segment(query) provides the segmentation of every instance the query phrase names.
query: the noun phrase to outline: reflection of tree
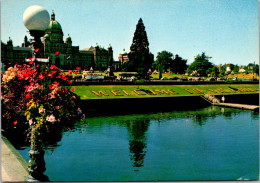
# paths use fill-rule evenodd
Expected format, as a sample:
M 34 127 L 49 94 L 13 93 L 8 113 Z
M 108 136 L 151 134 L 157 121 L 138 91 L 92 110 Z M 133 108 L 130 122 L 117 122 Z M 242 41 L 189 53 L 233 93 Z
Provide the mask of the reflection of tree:
M 200 126 L 205 125 L 205 123 L 207 120 L 208 116 L 200 114 L 197 114 L 193 116 L 193 122 L 199 125 Z
M 139 167 L 143 166 L 144 160 L 144 159 L 146 152 L 145 147 L 146 149 L 146 142 L 145 144 L 146 138 L 145 134 L 149 126 L 150 119 L 145 119 L 143 120 L 137 120 L 127 121 L 127 124 L 130 136 L 129 139 L 129 147 L 131 159 L 131 160 L 135 161 L 133 163 L 133 167 Z

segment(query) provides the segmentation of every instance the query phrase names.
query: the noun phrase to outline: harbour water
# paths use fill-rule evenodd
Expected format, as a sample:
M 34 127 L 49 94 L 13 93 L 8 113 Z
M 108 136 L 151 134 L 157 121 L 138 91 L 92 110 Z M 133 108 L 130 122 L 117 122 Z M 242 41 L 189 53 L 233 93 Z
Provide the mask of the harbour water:
M 108 116 L 89 117 L 83 122 L 76 123 L 74 128 L 63 133 L 60 139 L 54 144 L 50 145 L 45 148 L 45 155 L 46 169 L 45 173 L 51 181 L 162 181 L 221 180 L 257 180 L 259 177 L 259 112 L 217 107 L 212 106 L 203 109 L 152 113 L 148 114 L 139 114 Z M 18 150 L 27 161 L 29 160 L 28 153 L 29 147 L 22 147 Z

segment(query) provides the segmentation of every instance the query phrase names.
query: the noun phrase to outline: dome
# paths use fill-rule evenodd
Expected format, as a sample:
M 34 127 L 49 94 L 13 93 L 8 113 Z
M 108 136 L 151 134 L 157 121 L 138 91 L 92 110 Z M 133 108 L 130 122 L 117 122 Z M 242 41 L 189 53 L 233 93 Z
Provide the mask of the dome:
M 109 44 L 108 48 L 112 48 L 111 44 Z
M 60 24 L 59 25 L 59 21 L 58 23 L 55 19 L 54 9 L 53 11 L 52 9 L 51 20 L 49 24 L 48 29 L 54 30 L 52 29 L 61 30 L 62 30 L 62 28 Z
M 71 38 L 69 34 L 68 35 L 66 38 L 67 41 L 71 41 Z
M 121 54 L 128 54 L 125 50 L 124 48 L 123 51 L 122 50 Z
M 39 30 L 44 31 L 48 27 L 50 20 L 50 16 L 47 10 L 44 8 L 40 6 L 36 5 L 28 7 L 24 12 L 23 17 L 23 22 L 25 26 L 28 30 Z
M 49 29 L 60 29 L 61 30 L 62 29 L 60 24 L 55 20 L 51 20 L 49 24 L 48 30 Z
M 10 36 L 8 42 L 12 43 L 12 38 L 11 40 Z

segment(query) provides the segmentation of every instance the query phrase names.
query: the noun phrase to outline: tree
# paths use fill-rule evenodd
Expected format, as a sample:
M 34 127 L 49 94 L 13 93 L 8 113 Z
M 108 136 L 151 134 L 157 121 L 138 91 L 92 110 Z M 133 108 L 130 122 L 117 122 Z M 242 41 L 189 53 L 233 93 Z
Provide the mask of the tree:
M 237 65 L 235 65 L 233 71 L 235 74 L 238 74 L 239 70 L 239 66 Z
M 254 67 L 254 73 L 256 73 L 259 77 L 259 65 L 257 63 Z
M 200 73 L 200 76 L 207 76 L 207 71 L 208 69 L 213 67 L 213 64 L 208 60 L 212 58 L 212 57 L 207 56 L 206 57 L 205 52 L 201 52 L 203 53 L 200 55 L 198 54 L 195 59 L 193 63 L 189 66 L 187 71 L 189 72 L 187 73 L 191 73 L 196 70 L 199 75 Z
M 215 66 L 212 68 L 211 77 L 216 78 L 219 76 L 220 72 L 218 67 L 216 66 Z
M 163 52 L 158 52 L 156 59 L 156 62 L 154 62 L 153 67 L 155 67 L 158 71 L 159 69 L 159 78 L 160 80 L 162 76 L 162 72 L 168 71 L 167 70 L 170 66 L 171 62 L 172 64 L 173 58 L 172 60 L 173 54 L 171 52 L 165 51 L 161 51 Z
M 187 69 L 187 60 L 182 59 L 182 57 L 180 57 L 176 54 L 174 59 L 173 60 L 170 64 L 170 70 L 175 73 L 182 74 L 184 74 L 186 69 Z
M 147 36 L 145 29 L 145 27 L 141 18 L 140 18 L 137 25 L 136 24 L 136 29 L 134 35 L 132 44 L 130 48 L 129 59 L 133 64 L 133 70 L 131 71 L 136 71 L 143 77 L 147 76 L 147 72 L 151 66 L 153 62 L 153 60 L 150 55 L 153 55 L 149 53 L 149 44 Z

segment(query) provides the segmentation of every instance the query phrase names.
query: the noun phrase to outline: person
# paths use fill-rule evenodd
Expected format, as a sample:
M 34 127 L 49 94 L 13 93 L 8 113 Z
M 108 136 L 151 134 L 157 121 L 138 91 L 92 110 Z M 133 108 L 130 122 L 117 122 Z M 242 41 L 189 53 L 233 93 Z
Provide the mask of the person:
M 223 103 L 225 102 L 225 98 L 223 94 L 223 97 L 220 99 L 224 102 Z

